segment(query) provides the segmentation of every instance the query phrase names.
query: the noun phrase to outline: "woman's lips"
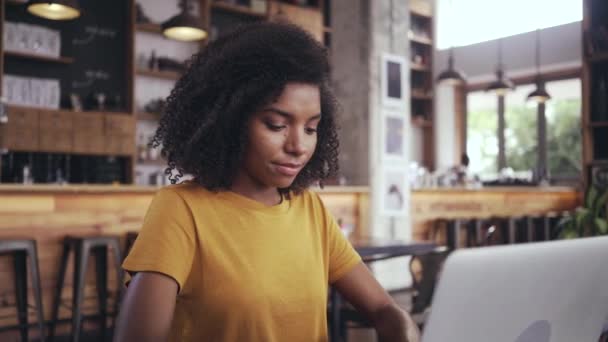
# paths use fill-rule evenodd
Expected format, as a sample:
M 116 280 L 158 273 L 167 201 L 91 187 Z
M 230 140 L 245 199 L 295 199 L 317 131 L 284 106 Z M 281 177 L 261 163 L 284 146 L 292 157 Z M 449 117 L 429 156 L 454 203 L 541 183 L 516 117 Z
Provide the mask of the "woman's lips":
M 292 177 L 297 175 L 299 172 L 301 168 L 301 166 L 297 164 L 284 164 L 274 163 L 278 172 L 286 176 Z

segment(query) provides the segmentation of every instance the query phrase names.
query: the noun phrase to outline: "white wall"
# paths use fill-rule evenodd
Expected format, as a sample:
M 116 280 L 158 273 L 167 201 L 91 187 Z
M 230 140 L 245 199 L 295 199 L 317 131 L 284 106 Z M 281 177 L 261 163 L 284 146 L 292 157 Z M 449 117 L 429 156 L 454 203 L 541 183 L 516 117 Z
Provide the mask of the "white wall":
M 582 32 L 581 21 L 541 30 L 541 71 L 546 72 L 581 66 L 582 40 Z M 444 167 L 455 164 L 455 122 L 453 89 L 437 86 L 435 99 L 436 117 L 435 124 L 436 166 Z M 497 40 L 461 47 L 454 50 L 456 68 L 466 73 L 468 84 L 493 80 L 497 62 Z M 507 76 L 515 77 L 533 74 L 535 70 L 535 43 L 536 31 L 503 38 L 503 62 L 505 66 Z M 435 75 L 447 66 L 448 50 L 441 50 L 435 52 Z

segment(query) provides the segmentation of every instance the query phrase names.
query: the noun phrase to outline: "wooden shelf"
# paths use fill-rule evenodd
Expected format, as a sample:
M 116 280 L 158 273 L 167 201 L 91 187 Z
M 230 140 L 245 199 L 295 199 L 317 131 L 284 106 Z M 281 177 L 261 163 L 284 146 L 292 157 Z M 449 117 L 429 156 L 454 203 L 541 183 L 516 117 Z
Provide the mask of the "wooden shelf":
M 144 32 L 159 34 L 161 34 L 161 28 L 160 24 L 150 23 L 137 23 L 135 26 L 137 31 Z
M 262 19 L 266 17 L 266 13 L 262 13 L 256 12 L 252 10 L 248 7 L 240 5 L 234 5 L 222 2 L 212 2 L 211 7 L 213 9 L 231 13 L 235 14 L 248 16 Z
M 428 19 L 432 19 L 432 13 L 428 13 L 422 10 L 417 8 L 411 7 L 410 9 L 410 13 L 411 15 L 415 15 L 419 17 L 422 17 Z
M 410 66 L 411 70 L 426 72 L 430 71 L 430 70 L 429 66 L 425 65 L 420 63 L 410 62 Z
M 597 166 L 608 166 L 608 159 L 606 160 L 592 160 L 592 161 L 588 163 L 588 165 Z
M 411 98 L 415 100 L 431 100 L 433 99 L 433 95 L 422 91 L 416 90 L 412 90 L 411 93 Z
M 146 112 L 138 112 L 136 115 L 137 120 L 152 121 L 156 122 L 159 121 L 160 117 L 160 115 L 158 114 Z
M 415 126 L 423 128 L 430 128 L 433 126 L 433 122 L 430 120 L 425 119 L 418 116 L 413 116 L 411 120 L 411 123 Z
M 39 55 L 32 53 L 27 53 L 11 51 L 4 51 L 5 56 L 10 57 L 28 59 L 36 61 L 45 62 L 64 64 L 70 64 L 74 62 L 74 59 L 69 57 L 54 57 Z
M 596 63 L 608 61 L 608 52 L 599 52 L 601 53 L 596 53 L 588 57 L 588 60 L 592 63 Z
M 598 122 L 593 122 L 589 123 L 589 127 L 608 127 L 608 121 L 602 121 Z
M 168 167 L 167 162 L 167 161 L 162 159 L 158 159 L 156 160 L 147 160 L 141 161 L 137 160 L 136 165 L 146 166 L 155 167 Z
M 177 80 L 181 76 L 180 73 L 173 71 L 159 71 L 143 69 L 137 69 L 136 72 L 137 75 L 149 77 L 156 78 L 171 80 Z
M 431 46 L 433 45 L 433 41 L 430 39 L 426 37 L 413 35 L 410 35 L 409 40 L 412 42 L 418 43 L 419 44 Z

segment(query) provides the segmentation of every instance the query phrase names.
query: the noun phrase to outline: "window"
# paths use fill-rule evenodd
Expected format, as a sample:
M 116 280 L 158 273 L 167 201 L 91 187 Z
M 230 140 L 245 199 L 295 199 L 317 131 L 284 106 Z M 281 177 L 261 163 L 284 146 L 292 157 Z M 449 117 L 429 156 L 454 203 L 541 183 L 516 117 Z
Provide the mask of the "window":
M 553 99 L 547 103 L 545 112 L 547 123 L 547 144 L 548 170 L 552 178 L 560 179 L 576 178 L 580 177 L 582 169 L 582 147 L 581 124 L 581 83 L 580 79 L 571 79 L 567 80 L 548 82 L 547 87 L 548 92 L 552 95 Z
M 467 106 L 468 110 L 467 117 L 466 149 L 470 160 L 469 168 L 472 173 L 480 175 L 482 179 L 487 178 L 493 178 L 497 172 L 498 166 L 498 160 L 497 115 L 497 101 L 495 95 L 481 91 L 469 93 L 467 99 Z
M 521 85 L 505 96 L 505 150 L 507 166 L 516 171 L 521 171 L 534 170 L 537 166 L 537 151 L 538 139 L 536 127 L 537 127 L 537 105 L 533 102 L 526 101 L 527 96 L 535 89 L 535 85 Z M 495 96 L 493 97 L 497 101 Z
M 437 11 L 437 49 L 444 49 L 450 46 L 463 46 L 501 38 L 545 28 L 557 26 L 582 20 L 582 0 L 561 0 L 557 2 L 553 0 L 519 0 L 499 1 L 477 0 L 438 0 Z
M 553 98 L 545 104 L 546 132 L 546 166 L 550 179 L 554 181 L 566 181 L 580 179 L 582 166 L 581 107 L 581 80 L 577 78 L 546 82 L 546 88 Z M 537 104 L 526 100 L 527 95 L 536 87 L 531 84 L 517 85 L 517 89 L 505 96 L 505 126 L 504 130 L 506 166 L 511 168 L 518 174 L 528 174 L 540 167 L 539 158 L 541 154 L 539 150 L 538 121 L 538 111 Z M 474 174 L 479 175 L 482 180 L 495 180 L 498 172 L 499 147 L 498 130 L 498 99 L 496 95 L 482 91 L 474 91 L 467 94 L 467 121 L 466 146 L 470 161 L 469 169 Z

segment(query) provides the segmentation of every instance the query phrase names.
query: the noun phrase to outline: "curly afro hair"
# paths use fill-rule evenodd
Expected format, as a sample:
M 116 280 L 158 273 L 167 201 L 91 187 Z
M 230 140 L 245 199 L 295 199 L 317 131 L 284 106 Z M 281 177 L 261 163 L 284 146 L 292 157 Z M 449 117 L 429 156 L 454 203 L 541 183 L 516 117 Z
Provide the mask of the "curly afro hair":
M 174 184 L 185 174 L 192 175 L 195 182 L 212 191 L 228 190 L 241 166 L 247 142 L 247 124 L 250 116 L 279 97 L 287 83 L 294 82 L 317 85 L 320 91 L 322 116 L 317 129 L 317 146 L 310 160 L 289 187 L 278 190 L 283 194 L 298 193 L 315 183 L 336 175 L 338 168 L 338 142 L 336 122 L 337 103 L 329 84 L 329 66 L 326 49 L 306 31 L 292 24 L 272 22 L 261 22 L 242 26 L 209 44 L 191 58 L 186 71 L 178 81 L 167 99 L 165 109 L 151 143 L 153 147 L 162 146 L 161 154 L 169 163 L 165 172 Z

